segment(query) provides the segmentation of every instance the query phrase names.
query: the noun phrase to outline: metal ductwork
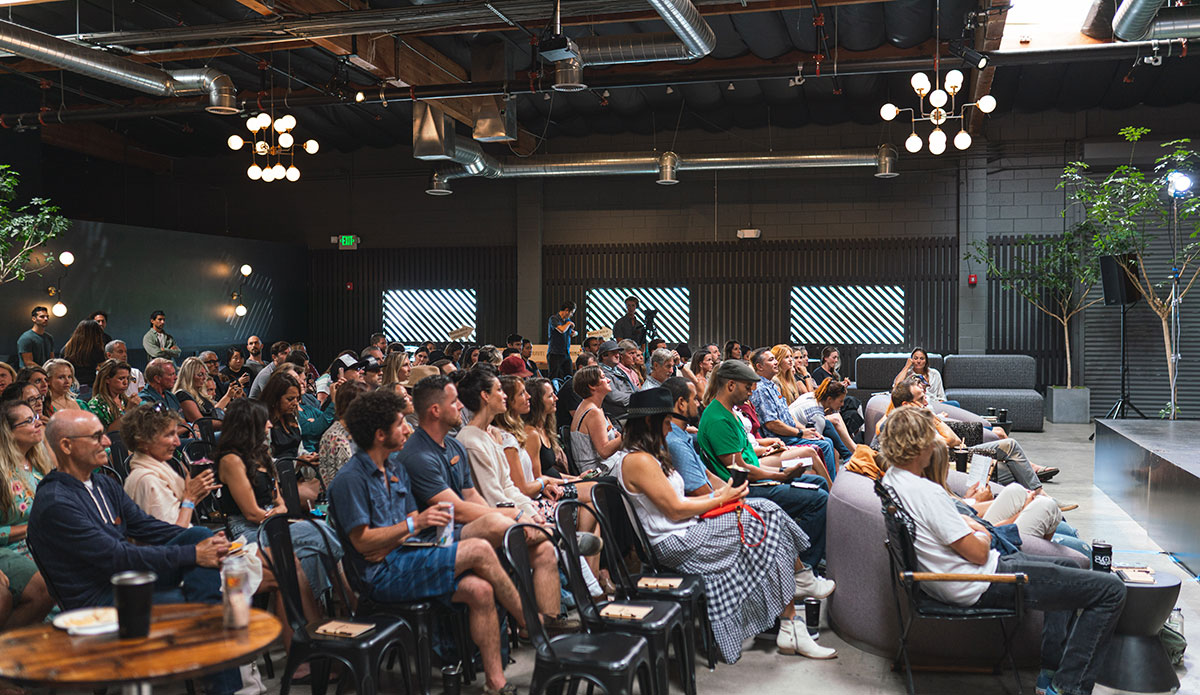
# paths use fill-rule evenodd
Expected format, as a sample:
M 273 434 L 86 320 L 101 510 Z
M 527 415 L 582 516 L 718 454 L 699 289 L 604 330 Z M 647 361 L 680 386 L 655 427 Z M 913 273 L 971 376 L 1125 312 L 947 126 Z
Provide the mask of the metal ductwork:
M 472 140 L 454 140 L 445 150 L 445 158 L 455 163 L 441 165 L 433 174 L 426 192 L 431 195 L 448 195 L 452 193 L 451 182 L 457 179 L 473 177 L 492 178 L 526 178 L 575 176 L 654 175 L 657 183 L 665 185 L 677 183 L 676 172 L 683 171 L 784 169 L 850 167 L 875 167 L 877 177 L 888 178 L 896 176 L 896 149 L 885 144 L 876 150 L 854 150 L 843 152 L 800 154 L 736 154 L 687 157 L 670 152 L 659 155 L 633 153 L 550 155 L 534 158 L 507 158 L 500 160 L 486 153 Z
M 710 54 L 716 45 L 716 37 L 713 31 L 690 0 L 647 0 L 649 5 L 660 15 L 672 33 L 656 33 L 584 38 L 578 41 L 581 62 L 586 66 L 699 59 Z
M 1156 40 L 1176 38 L 1200 38 L 1200 5 L 1191 5 L 1176 7 L 1166 7 L 1166 0 L 1125 0 L 1116 11 L 1112 23 L 1114 36 L 1123 41 Z
M 17 55 L 51 65 L 72 72 L 156 96 L 184 96 L 207 93 L 210 102 L 204 110 L 223 115 L 237 113 L 236 87 L 228 76 L 212 68 L 185 69 L 169 72 L 77 44 L 6 21 L 0 21 L 0 47 Z

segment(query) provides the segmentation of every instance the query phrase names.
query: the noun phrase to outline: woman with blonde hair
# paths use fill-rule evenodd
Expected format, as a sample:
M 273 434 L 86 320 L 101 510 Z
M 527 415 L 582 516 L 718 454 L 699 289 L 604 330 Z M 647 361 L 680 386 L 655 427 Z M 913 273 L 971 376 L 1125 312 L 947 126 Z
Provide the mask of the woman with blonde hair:
M 6 362 L 0 361 L 0 393 L 9 386 L 17 381 L 17 373 L 15 369 Z
M 808 367 L 809 355 L 807 347 L 800 345 L 792 347 L 793 376 L 798 390 L 801 394 L 815 390 L 817 385 L 809 373 Z
M 779 371 L 772 380 L 779 386 L 781 394 L 788 405 L 796 401 L 802 393 L 797 384 L 793 364 L 792 349 L 787 344 L 779 344 L 771 347 L 771 352 L 775 357 L 779 366 Z
M 397 351 L 389 354 L 384 360 L 382 382 L 384 385 L 397 383 L 402 384 L 406 383 L 412 370 L 408 354 L 404 351 Z
M 74 366 L 68 360 L 56 358 L 47 361 L 43 366 L 47 377 L 47 384 L 48 390 L 44 404 L 43 416 L 48 417 L 61 410 L 84 410 L 84 404 L 76 399 L 70 389 L 75 383 L 75 373 Z
M 0 597 L 0 631 L 41 621 L 54 605 L 46 585 L 30 555 L 26 540 L 29 517 L 38 483 L 54 466 L 44 442 L 44 426 L 40 415 L 22 401 L 13 400 L 0 404 L 0 573 L 7 577 L 6 586 L 0 588 Z
M 197 357 L 188 357 L 183 362 L 178 372 L 174 388 L 174 392 L 181 406 L 181 413 L 188 423 L 192 423 L 201 418 L 214 418 L 213 428 L 220 430 L 220 416 L 231 401 L 243 395 L 240 383 L 232 381 L 223 398 L 215 403 L 208 396 L 206 385 L 209 374 L 203 362 Z
M 110 359 L 101 363 L 96 370 L 96 377 L 93 387 L 93 396 L 86 404 L 87 409 L 97 416 L 108 432 L 119 430 L 121 419 L 125 412 L 139 405 L 140 399 L 136 396 L 126 396 L 132 368 L 127 362 Z

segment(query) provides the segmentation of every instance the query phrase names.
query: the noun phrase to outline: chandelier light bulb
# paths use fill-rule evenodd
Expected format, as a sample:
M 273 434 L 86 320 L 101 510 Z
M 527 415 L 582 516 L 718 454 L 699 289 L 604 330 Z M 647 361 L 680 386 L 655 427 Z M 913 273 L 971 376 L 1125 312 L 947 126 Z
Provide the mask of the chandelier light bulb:
M 977 106 L 982 113 L 991 113 L 996 108 L 997 104 L 996 99 L 990 94 L 979 98 L 977 102 Z
M 246 120 L 245 124 L 247 129 L 252 133 L 256 133 L 260 129 L 257 117 L 251 117 Z
M 913 75 L 910 81 L 911 86 L 919 96 L 923 97 L 930 91 L 930 82 L 928 77 L 922 72 L 918 72 Z
M 964 77 L 962 72 L 956 69 L 947 73 L 944 83 L 946 91 L 953 95 L 957 93 L 962 88 Z
M 252 266 L 248 264 L 243 264 L 240 268 L 240 272 L 242 275 L 247 277 L 252 274 Z
M 930 104 L 935 107 L 943 107 L 948 101 L 948 97 L 947 92 L 941 89 L 937 89 L 930 93 Z
M 941 108 L 934 108 L 931 112 L 929 117 L 932 123 L 936 125 L 940 125 L 946 121 L 948 116 L 946 111 Z
M 230 149 L 235 151 L 240 149 L 245 143 L 244 139 L 241 136 L 234 134 L 227 139 L 227 144 Z
M 303 148 L 305 152 L 311 155 L 315 155 L 319 149 L 319 145 L 317 141 L 312 138 L 304 143 Z
M 286 131 L 279 134 L 278 139 L 278 143 L 281 148 L 291 148 L 294 143 L 294 138 L 291 133 Z
M 64 266 L 68 266 L 72 265 L 75 260 L 73 253 L 69 251 L 64 251 L 59 254 L 58 259 L 59 263 Z
M 244 317 L 247 313 L 247 308 L 242 304 L 238 304 L 235 308 L 235 314 L 239 317 Z
M 361 103 L 365 101 L 365 95 L 362 91 L 358 91 L 355 95 L 355 102 Z
M 965 150 L 969 148 L 972 142 L 971 135 L 964 130 L 962 130 L 954 137 L 954 144 L 957 149 L 961 150 Z
M 880 115 L 883 120 L 888 121 L 892 121 L 898 115 L 898 109 L 893 103 L 885 103 L 880 110 Z
M 294 116 L 290 114 L 286 114 L 281 119 L 284 123 L 285 130 L 290 130 L 296 127 L 297 121 Z
M 259 180 L 262 176 L 263 170 L 256 164 L 252 164 L 247 170 L 247 176 L 252 180 Z
M 946 143 L 944 138 L 933 142 L 932 137 L 929 145 L 930 153 L 934 155 L 939 155 L 944 153 L 946 149 Z
M 274 130 L 278 133 L 283 133 L 286 129 L 285 122 L 282 117 L 274 120 L 273 125 Z
M 286 169 L 285 177 L 288 181 L 293 182 L 297 181 L 300 177 L 300 170 L 296 166 L 292 165 Z
M 273 168 L 270 167 L 262 169 L 261 174 L 261 180 L 264 182 L 271 182 L 275 180 Z
M 917 153 L 922 149 L 923 143 L 920 137 L 914 132 L 905 140 L 905 147 L 908 152 L 913 153 Z
M 282 164 L 277 163 L 272 169 L 273 174 L 275 179 L 281 180 L 286 176 L 286 171 Z
M 257 119 L 259 129 L 265 129 L 269 128 L 272 124 L 272 120 L 269 114 L 263 113 L 258 114 Z
M 67 313 L 67 308 L 65 304 L 60 301 L 54 304 L 51 309 L 51 313 L 56 317 L 64 317 Z
M 928 139 L 930 144 L 932 145 L 936 142 L 940 142 L 944 146 L 947 141 L 946 133 L 941 129 L 935 127 L 930 134 Z
M 255 153 L 260 155 L 264 155 L 268 153 L 269 148 L 268 144 L 264 141 L 256 141 L 254 147 Z

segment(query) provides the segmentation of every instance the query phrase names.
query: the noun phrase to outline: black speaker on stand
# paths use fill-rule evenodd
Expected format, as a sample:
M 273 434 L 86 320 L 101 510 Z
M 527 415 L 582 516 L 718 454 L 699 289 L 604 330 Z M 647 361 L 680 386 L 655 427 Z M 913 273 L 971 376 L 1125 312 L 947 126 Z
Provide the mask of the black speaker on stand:
M 1146 416 L 1132 403 L 1128 389 L 1127 343 L 1126 318 L 1127 311 L 1142 297 L 1138 286 L 1129 276 L 1126 269 L 1136 272 L 1136 260 L 1132 253 L 1119 256 L 1103 256 L 1099 258 L 1101 279 L 1105 305 L 1121 307 L 1120 324 L 1120 396 L 1108 411 L 1105 418 L 1127 418 L 1127 409 L 1131 409 L 1144 420 Z

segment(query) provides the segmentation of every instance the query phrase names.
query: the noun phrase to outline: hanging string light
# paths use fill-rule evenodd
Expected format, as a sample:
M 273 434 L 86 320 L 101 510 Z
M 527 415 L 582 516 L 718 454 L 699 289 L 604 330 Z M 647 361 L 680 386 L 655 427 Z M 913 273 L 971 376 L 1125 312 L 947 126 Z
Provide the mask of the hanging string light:
M 249 179 L 267 182 L 278 180 L 297 181 L 300 177 L 300 169 L 294 164 L 294 157 L 297 149 L 302 149 L 309 155 L 316 154 L 319 148 L 317 141 L 311 138 L 298 147 L 292 131 L 297 125 L 297 119 L 289 113 L 274 119 L 270 113 L 261 112 L 246 120 L 246 127 L 253 136 L 253 144 L 250 148 L 252 161 L 246 172 Z M 227 145 L 231 150 L 238 151 L 247 143 L 240 135 L 234 134 L 227 139 Z

